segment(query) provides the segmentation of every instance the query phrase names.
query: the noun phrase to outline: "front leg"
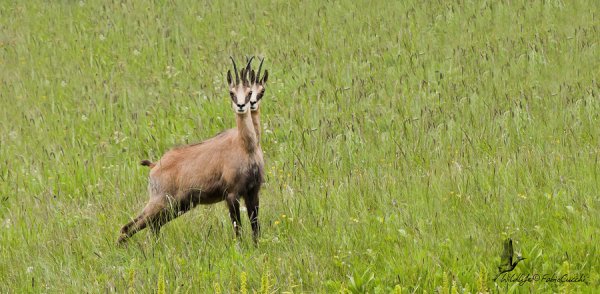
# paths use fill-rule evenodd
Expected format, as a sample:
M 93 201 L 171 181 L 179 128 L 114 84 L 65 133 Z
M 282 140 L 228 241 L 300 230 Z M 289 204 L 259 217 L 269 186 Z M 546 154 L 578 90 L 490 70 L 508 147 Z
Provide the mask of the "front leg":
M 260 235 L 260 226 L 258 218 L 259 210 L 259 189 L 254 189 L 248 193 L 247 197 L 245 197 L 245 202 L 249 218 L 251 223 L 253 234 L 253 239 L 255 244 L 258 244 L 258 239 Z
M 226 200 L 230 215 L 231 220 L 233 225 L 236 237 L 239 238 L 241 237 L 240 231 L 241 227 L 240 209 L 240 205 L 239 200 L 236 194 L 232 193 L 228 194 L 228 195 Z

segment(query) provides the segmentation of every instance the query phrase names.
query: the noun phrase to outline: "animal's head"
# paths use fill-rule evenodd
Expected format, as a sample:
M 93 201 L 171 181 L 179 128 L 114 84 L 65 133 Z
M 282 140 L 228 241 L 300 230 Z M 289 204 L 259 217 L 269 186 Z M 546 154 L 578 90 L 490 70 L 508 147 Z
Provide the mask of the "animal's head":
M 234 69 L 235 77 L 235 81 L 234 81 L 230 70 L 228 70 L 227 75 L 227 79 L 229 86 L 230 97 L 232 101 L 232 106 L 234 110 L 237 114 L 243 114 L 247 112 L 250 107 L 250 101 L 252 93 L 251 86 L 249 79 L 250 65 L 251 62 L 254 57 L 250 58 L 245 68 L 244 68 L 238 72 L 236 64 L 232 57 L 230 57 L 232 61 Z
M 251 95 L 250 102 L 250 107 L 251 111 L 258 111 L 260 104 L 260 102 L 265 92 L 265 86 L 268 79 L 268 70 L 264 70 L 264 74 L 261 78 L 261 71 L 262 65 L 264 61 L 264 58 L 262 58 L 257 72 L 255 74 L 254 70 L 250 70 Z

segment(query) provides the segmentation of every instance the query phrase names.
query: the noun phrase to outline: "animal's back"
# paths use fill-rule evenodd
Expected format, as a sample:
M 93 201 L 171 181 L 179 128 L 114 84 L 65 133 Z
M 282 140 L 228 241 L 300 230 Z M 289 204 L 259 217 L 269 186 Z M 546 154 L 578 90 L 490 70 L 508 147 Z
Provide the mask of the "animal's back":
M 221 181 L 224 161 L 230 152 L 231 154 L 231 145 L 234 139 L 235 132 L 228 130 L 208 140 L 196 144 L 181 146 L 172 149 L 167 152 L 156 162 L 156 166 L 150 171 L 150 178 L 157 184 L 163 187 L 163 193 L 168 193 L 172 195 L 178 195 L 187 191 L 196 190 L 203 191 L 208 193 L 216 186 L 223 185 Z

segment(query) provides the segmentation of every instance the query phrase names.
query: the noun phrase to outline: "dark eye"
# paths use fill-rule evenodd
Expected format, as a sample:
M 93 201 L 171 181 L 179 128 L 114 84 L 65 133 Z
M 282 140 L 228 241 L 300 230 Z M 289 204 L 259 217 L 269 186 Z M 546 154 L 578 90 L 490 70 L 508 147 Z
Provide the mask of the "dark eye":
M 230 92 L 230 97 L 233 98 L 234 97 L 234 93 L 232 92 Z
M 263 89 L 260 93 L 257 98 L 257 100 L 260 100 L 264 94 L 265 90 Z

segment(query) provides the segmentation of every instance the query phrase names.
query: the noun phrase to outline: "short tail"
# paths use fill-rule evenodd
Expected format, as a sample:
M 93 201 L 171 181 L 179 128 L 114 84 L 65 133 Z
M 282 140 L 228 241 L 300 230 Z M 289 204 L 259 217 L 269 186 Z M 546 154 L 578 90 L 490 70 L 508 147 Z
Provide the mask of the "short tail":
M 148 160 L 143 160 L 139 163 L 143 166 L 147 166 L 151 168 L 153 168 L 155 165 L 156 164 Z

